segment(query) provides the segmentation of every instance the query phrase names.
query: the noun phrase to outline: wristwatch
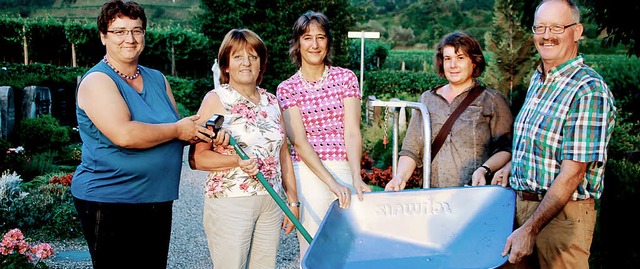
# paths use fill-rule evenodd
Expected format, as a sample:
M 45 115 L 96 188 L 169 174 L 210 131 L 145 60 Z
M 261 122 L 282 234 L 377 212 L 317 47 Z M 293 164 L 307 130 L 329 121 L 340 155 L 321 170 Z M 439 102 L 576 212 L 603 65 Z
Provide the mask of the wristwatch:
M 291 202 L 287 205 L 291 206 L 300 207 L 301 203 L 302 202 Z
M 491 169 L 487 166 L 485 165 L 483 165 L 478 168 L 482 168 L 486 170 L 486 172 L 485 176 L 489 177 L 492 173 Z

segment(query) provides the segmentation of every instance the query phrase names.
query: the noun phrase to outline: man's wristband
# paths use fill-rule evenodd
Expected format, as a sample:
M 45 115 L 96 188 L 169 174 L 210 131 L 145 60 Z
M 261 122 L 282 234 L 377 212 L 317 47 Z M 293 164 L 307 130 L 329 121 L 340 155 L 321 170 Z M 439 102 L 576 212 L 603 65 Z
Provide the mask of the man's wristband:
M 289 206 L 300 207 L 301 203 L 302 202 L 291 202 L 288 204 Z
M 482 168 L 486 170 L 486 172 L 485 176 L 490 176 L 492 173 L 491 169 L 487 166 L 485 165 L 483 165 L 478 168 Z

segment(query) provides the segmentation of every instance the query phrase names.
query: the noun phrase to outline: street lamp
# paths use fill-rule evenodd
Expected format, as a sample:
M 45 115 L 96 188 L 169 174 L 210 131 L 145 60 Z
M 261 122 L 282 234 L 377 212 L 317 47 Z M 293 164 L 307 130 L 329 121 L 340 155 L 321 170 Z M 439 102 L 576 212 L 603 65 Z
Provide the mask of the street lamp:
M 380 32 L 370 32 L 358 31 L 360 32 L 354 31 L 349 31 L 348 34 L 348 38 L 360 38 L 361 40 L 361 56 L 360 77 L 360 82 L 361 96 L 363 97 L 363 84 L 364 64 L 364 39 L 367 38 L 376 38 L 374 39 L 380 38 Z

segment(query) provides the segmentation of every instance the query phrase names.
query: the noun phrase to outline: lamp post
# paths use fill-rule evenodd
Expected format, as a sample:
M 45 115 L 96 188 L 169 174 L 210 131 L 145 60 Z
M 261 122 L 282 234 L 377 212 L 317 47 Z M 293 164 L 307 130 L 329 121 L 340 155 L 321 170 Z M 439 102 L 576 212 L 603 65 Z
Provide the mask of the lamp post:
M 349 31 L 348 34 L 348 38 L 360 38 L 361 40 L 361 56 L 360 77 L 360 82 L 361 96 L 365 96 L 363 94 L 363 85 L 364 63 L 364 39 L 367 38 L 380 38 L 380 32 Z

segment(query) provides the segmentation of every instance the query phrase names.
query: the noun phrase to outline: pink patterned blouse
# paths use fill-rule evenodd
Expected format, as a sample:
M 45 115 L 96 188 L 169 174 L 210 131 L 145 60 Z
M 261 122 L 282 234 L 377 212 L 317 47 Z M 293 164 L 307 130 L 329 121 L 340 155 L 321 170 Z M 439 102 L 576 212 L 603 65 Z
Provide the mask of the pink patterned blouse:
M 258 88 L 260 95 L 260 104 L 254 104 L 227 84 L 224 84 L 212 91 L 218 95 L 225 109 L 223 128 L 230 130 L 238 145 L 250 156 L 256 157 L 260 171 L 276 192 L 280 193 L 282 180 L 280 160 L 280 150 L 285 140 L 285 135 L 281 122 L 281 113 L 275 96 L 262 88 Z M 237 167 L 228 170 L 218 171 L 211 171 L 207 176 L 205 194 L 210 198 L 237 197 L 269 194 L 256 177 L 249 176 Z M 213 151 L 228 155 L 236 154 L 234 149 L 219 147 Z
M 277 89 L 277 95 L 281 108 L 285 110 L 291 107 L 299 107 L 308 140 L 323 161 L 346 161 L 347 157 L 344 136 L 344 99 L 351 97 L 361 99 L 358 80 L 354 72 L 345 68 L 330 66 L 326 77 L 317 82 L 307 82 L 298 72 L 280 84 Z M 292 147 L 292 159 L 298 163 L 301 159 Z

